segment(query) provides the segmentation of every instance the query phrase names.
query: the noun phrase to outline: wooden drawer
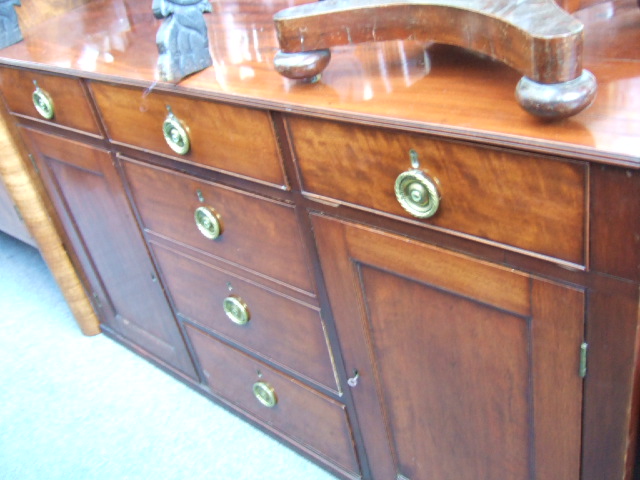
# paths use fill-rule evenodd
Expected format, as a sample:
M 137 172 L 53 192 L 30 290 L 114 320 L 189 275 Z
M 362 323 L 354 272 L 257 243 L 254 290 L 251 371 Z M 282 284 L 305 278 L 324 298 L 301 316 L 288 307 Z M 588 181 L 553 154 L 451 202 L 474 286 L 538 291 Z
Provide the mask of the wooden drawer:
M 578 162 L 552 160 L 547 158 L 441 140 L 432 137 L 291 116 L 288 121 L 303 187 L 306 192 L 360 208 L 371 209 L 396 217 L 486 241 L 579 265 L 585 264 L 587 166 Z M 421 170 L 437 182 L 441 197 L 439 209 L 433 217 L 422 220 L 414 217 L 403 208 L 395 197 L 394 185 L 399 174 L 412 169 L 410 150 L 416 151 Z
M 169 239 L 188 247 L 197 249 L 238 268 L 269 278 L 286 286 L 310 293 L 314 290 L 301 237 L 294 210 L 291 205 L 257 196 L 227 187 L 201 181 L 196 178 L 129 160 L 125 160 L 123 164 L 144 228 L 152 233 Z M 214 209 L 222 225 L 222 234 L 213 241 L 201 234 L 194 220 L 194 211 L 200 207 Z
M 352 474 L 359 471 L 354 449 L 352 434 L 344 405 L 329 398 L 272 369 L 260 362 L 220 342 L 192 327 L 186 326 L 187 331 L 211 391 L 258 419 L 270 428 L 288 437 L 318 458 L 337 463 L 341 468 Z M 253 387 L 259 381 L 273 389 L 276 401 L 276 405 L 269 407 L 264 405 L 254 396 Z
M 91 86 L 109 136 L 117 143 L 175 157 L 185 162 L 196 164 L 235 175 L 282 187 L 286 182 L 272 124 L 268 112 L 154 91 L 148 94 L 142 89 L 92 82 Z M 190 147 L 187 153 L 179 155 L 169 147 L 163 133 L 163 123 L 168 115 L 168 106 L 188 133 Z
M 0 85 L 7 105 L 10 111 L 15 114 L 53 123 L 60 126 L 100 136 L 101 132 L 91 104 L 79 79 L 39 73 L 27 70 L 21 70 L 10 68 L 1 68 L 0 73 Z M 47 94 L 53 104 L 53 118 L 47 119 L 38 112 L 34 104 L 33 95 L 36 88 L 34 81 L 39 89 Z
M 330 390 L 337 391 L 336 378 L 323 324 L 317 309 L 293 300 L 278 293 L 251 282 L 158 243 L 152 243 L 154 255 L 159 265 L 163 279 L 179 315 L 196 323 L 272 362 Z M 223 306 L 227 298 L 240 305 L 245 304 L 249 320 L 242 324 L 245 318 L 228 317 Z

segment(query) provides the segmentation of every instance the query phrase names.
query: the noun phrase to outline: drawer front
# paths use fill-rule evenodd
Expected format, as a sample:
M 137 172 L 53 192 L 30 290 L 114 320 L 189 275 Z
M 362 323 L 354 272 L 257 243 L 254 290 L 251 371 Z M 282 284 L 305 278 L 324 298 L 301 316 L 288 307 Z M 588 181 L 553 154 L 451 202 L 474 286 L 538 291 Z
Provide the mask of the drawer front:
M 376 210 L 393 216 L 488 241 L 581 265 L 585 264 L 586 192 L 587 167 L 581 163 L 560 161 L 434 139 L 430 137 L 292 116 L 287 119 L 293 142 L 304 191 L 357 207 Z M 437 212 L 431 218 L 419 219 L 411 214 L 399 203 L 395 193 L 395 181 L 402 172 L 412 170 L 411 150 L 419 162 L 419 169 L 432 179 L 441 196 Z
M 172 156 L 185 162 L 192 163 L 277 186 L 284 186 L 285 182 L 282 165 L 271 121 L 268 112 L 209 101 L 192 99 L 177 95 L 159 92 L 148 93 L 138 88 L 92 83 L 91 87 L 109 136 L 115 141 L 130 146 Z M 189 147 L 187 153 L 181 154 L 171 149 L 164 136 L 163 125 L 169 114 L 168 107 L 187 135 Z
M 252 352 L 333 391 L 337 391 L 336 379 L 323 324 L 318 311 L 218 268 L 156 243 L 152 243 L 154 255 L 159 265 L 163 279 L 178 313 L 184 318 L 191 320 L 225 338 L 241 345 Z M 241 309 L 241 314 L 234 313 L 234 309 Z
M 206 253 L 229 264 L 271 279 L 287 286 L 309 293 L 313 291 L 311 276 L 293 206 L 218 185 L 201 181 L 189 176 L 159 168 L 145 165 L 130 160 L 123 163 L 134 200 L 140 214 L 144 228 L 153 233 Z M 221 227 L 221 234 L 215 239 L 206 238 L 198 228 L 195 221 L 195 211 L 201 207 L 214 212 Z
M 344 406 L 325 396 L 272 369 L 260 362 L 230 347 L 226 346 L 209 336 L 192 327 L 187 326 L 187 332 L 195 350 L 204 374 L 212 392 L 232 403 L 277 431 L 281 432 L 306 449 L 337 464 L 344 470 L 354 473 L 359 470 L 355 454 L 351 431 Z M 258 391 L 266 401 L 275 399 L 275 405 L 269 407 L 261 403 L 254 393 L 254 386 L 257 382 L 261 384 Z
M 57 125 L 96 135 L 101 135 L 100 129 L 89 100 L 86 95 L 80 80 L 71 78 L 3 67 L 0 71 L 0 83 L 5 100 L 9 110 L 13 113 L 53 123 Z M 34 99 L 38 99 L 39 104 L 44 106 L 41 114 L 36 107 Z M 51 118 L 46 118 L 48 110 L 51 112 Z M 37 89 L 38 93 L 33 97 Z

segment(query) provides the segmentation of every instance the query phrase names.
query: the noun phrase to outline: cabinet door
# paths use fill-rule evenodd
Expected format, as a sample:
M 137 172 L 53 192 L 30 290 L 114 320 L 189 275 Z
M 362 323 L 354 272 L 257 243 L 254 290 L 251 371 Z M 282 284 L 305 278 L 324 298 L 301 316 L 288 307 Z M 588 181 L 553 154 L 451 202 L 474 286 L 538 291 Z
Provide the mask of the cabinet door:
M 36 159 L 66 230 L 92 289 L 103 325 L 132 342 L 159 359 L 191 377 L 195 377 L 195 371 L 186 349 L 184 341 L 157 278 L 142 237 L 129 208 L 120 178 L 108 152 L 76 142 L 32 130 L 23 129 L 32 152 L 37 152 Z
M 579 480 L 581 432 L 581 402 L 580 352 L 584 331 L 584 292 L 411 240 L 324 217 L 314 216 L 313 223 L 330 301 L 349 377 L 359 373 L 353 393 L 357 416 L 374 479 L 447 480 Z

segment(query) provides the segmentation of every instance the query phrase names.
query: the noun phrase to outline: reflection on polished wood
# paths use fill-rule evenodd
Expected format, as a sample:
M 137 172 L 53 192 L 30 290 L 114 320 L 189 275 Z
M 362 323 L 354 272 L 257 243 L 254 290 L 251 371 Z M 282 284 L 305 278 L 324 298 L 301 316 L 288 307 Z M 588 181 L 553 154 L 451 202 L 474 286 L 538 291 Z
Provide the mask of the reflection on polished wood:
M 508 64 L 524 75 L 516 88 L 516 98 L 523 108 L 532 114 L 547 118 L 564 118 L 580 112 L 592 102 L 596 91 L 596 82 L 591 73 L 582 71 L 582 24 L 563 10 L 553 1 L 522 1 L 496 0 L 492 1 L 428 0 L 328 0 L 284 9 L 273 16 L 281 49 L 274 59 L 276 70 L 290 79 L 315 78 L 326 68 L 329 48 L 361 43 L 403 39 L 438 42 L 467 48 Z
M 513 89 L 522 74 L 505 63 L 463 47 L 409 38 L 332 47 L 331 61 L 315 84 L 282 77 L 272 65 L 279 48 L 273 22 L 275 12 L 310 0 L 220 0 L 206 17 L 213 65 L 173 85 L 157 77 L 156 21 L 146 0 L 97 0 L 41 23 L 22 42 L 0 51 L 0 89 L 10 116 L 30 148 L 76 264 L 96 304 L 104 331 L 158 362 L 203 393 L 228 405 L 343 479 L 406 478 L 533 480 L 630 480 L 640 413 L 638 317 L 640 300 L 640 13 L 633 0 L 599 3 L 575 12 L 585 31 L 582 65 L 598 78 L 600 92 L 591 107 L 570 118 L 550 123 L 527 114 L 513 100 Z M 408 171 L 431 180 L 439 198 L 437 212 L 428 219 L 417 218 L 403 208 L 393 190 L 399 175 Z M 189 137 L 189 150 L 179 155 L 165 142 L 162 126 L 170 108 Z M 194 222 L 194 211 L 213 208 L 224 229 L 217 239 L 203 237 Z M 227 320 L 222 301 L 231 295 L 244 299 L 252 319 L 241 327 Z M 57 112 L 49 121 L 38 115 L 31 100 L 35 81 L 50 94 Z M 275 389 L 278 404 L 267 409 L 253 396 L 252 386 L 260 381 Z M 420 186 L 402 190 L 423 206 Z M 582 362 L 583 344 L 589 344 L 587 365 Z
M 45 21 L 58 16 L 68 11 L 86 4 L 93 0 L 58 0 L 54 1 L 48 0 L 29 0 L 21 3 L 20 7 L 17 11 L 20 26 L 25 34 L 30 34 L 30 29 L 35 28 Z
M 537 2 L 496 0 L 490 2 L 477 0 L 473 1 L 447 0 L 440 1 L 416 0 L 356 0 L 345 2 L 338 0 L 327 0 L 281 10 L 273 17 L 280 47 L 283 52 L 295 53 L 360 43 L 394 40 L 432 41 L 464 47 L 508 64 L 530 79 L 542 83 L 560 83 L 577 78 L 582 72 L 581 55 L 583 25 L 550 0 Z
M 281 77 L 272 67 L 277 44 L 272 17 L 278 11 L 299 2 L 221 1 L 213 14 L 207 15 L 213 66 L 188 78 L 177 87 L 156 82 L 155 66 L 157 57 L 155 34 L 157 27 L 146 3 L 132 0 L 95 1 L 68 13 L 63 23 L 53 19 L 44 23 L 25 40 L 0 52 L 3 63 L 28 66 L 40 63 L 55 71 L 76 73 L 89 78 L 126 77 L 124 81 L 158 89 L 173 89 L 270 108 L 351 118 L 364 122 L 411 128 L 421 131 L 561 155 L 568 155 L 626 165 L 640 165 L 637 134 L 640 130 L 640 43 L 640 11 L 633 0 L 597 5 L 576 14 L 585 26 L 583 66 L 595 75 L 599 84 L 599 93 L 590 109 L 561 122 L 550 124 L 526 114 L 513 100 L 513 90 L 520 76 L 513 69 L 460 48 L 409 41 L 394 41 L 333 49 L 331 63 L 317 84 L 300 84 Z M 469 77 L 482 88 L 469 88 Z

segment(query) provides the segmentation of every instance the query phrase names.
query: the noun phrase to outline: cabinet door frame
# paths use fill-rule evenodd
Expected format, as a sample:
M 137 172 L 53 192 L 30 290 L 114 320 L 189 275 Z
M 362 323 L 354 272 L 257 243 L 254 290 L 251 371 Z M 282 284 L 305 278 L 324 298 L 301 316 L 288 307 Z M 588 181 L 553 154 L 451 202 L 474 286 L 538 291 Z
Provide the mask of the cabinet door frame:
M 112 153 L 95 145 L 65 138 L 54 134 L 22 127 L 22 134 L 34 158 L 68 238 L 93 301 L 105 331 L 136 350 L 160 363 L 191 382 L 198 378 L 180 328 L 158 279 L 158 274 L 148 252 L 146 244 L 130 208 Z M 89 217 L 96 213 L 69 203 L 70 192 L 66 192 L 59 176 L 62 171 L 65 176 L 72 175 L 76 181 L 75 186 L 82 183 L 81 193 L 108 211 L 96 217 L 96 222 L 110 223 L 101 228 L 111 227 L 99 244 L 95 242 L 97 235 L 91 227 L 83 231 L 74 215 L 74 208 L 82 208 L 85 225 Z M 109 255 L 97 257 L 91 246 L 109 246 Z M 78 181 L 80 175 L 87 175 L 82 180 L 91 180 L 95 188 Z M 94 243 L 89 246 L 88 237 Z
M 549 281 L 463 255 L 363 226 L 318 215 L 311 215 L 322 269 L 348 376 L 358 373 L 358 384 L 351 390 L 373 479 L 406 479 L 399 471 L 393 450 L 383 398 L 383 387 L 380 383 L 368 324 L 366 304 L 361 290 L 360 265 L 367 265 L 385 272 L 397 272 L 405 278 L 431 285 L 529 319 L 530 357 L 529 371 L 531 412 L 529 423 L 532 437 L 529 458 L 528 480 L 544 480 L 551 478 L 578 480 L 580 473 L 580 461 L 582 426 L 582 394 L 583 380 L 580 375 L 580 348 L 584 340 L 585 304 L 585 290 Z M 574 398 L 569 406 L 562 399 Z

